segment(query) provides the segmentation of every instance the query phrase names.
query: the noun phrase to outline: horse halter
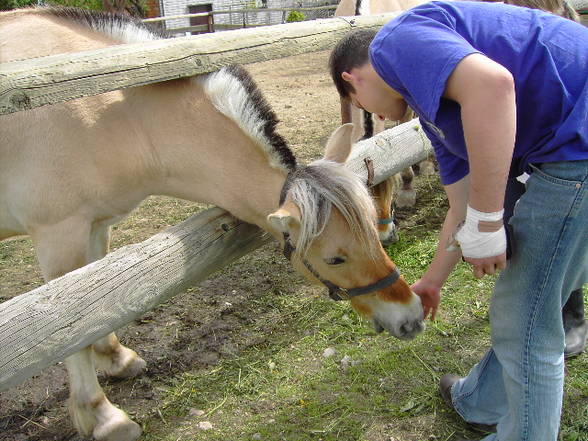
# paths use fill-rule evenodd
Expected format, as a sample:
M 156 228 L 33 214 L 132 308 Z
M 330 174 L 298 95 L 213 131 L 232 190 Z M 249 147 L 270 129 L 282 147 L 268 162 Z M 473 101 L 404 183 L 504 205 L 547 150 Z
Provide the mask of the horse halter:
M 327 287 L 330 298 L 336 301 L 348 300 L 353 297 L 381 290 L 393 284 L 399 279 L 400 275 L 396 268 L 387 276 L 371 284 L 362 287 L 350 288 L 343 288 L 326 279 L 323 279 L 313 266 L 306 259 L 302 258 L 302 262 L 309 272 Z M 286 258 L 291 262 L 293 253 L 296 249 L 290 239 L 289 233 L 283 233 L 284 244 L 283 253 Z M 288 174 L 283 186 L 280 197 L 280 206 L 285 202 L 287 192 L 292 182 L 295 171 L 288 172 Z
M 351 288 L 347 289 L 339 286 L 328 280 L 322 278 L 310 263 L 305 259 L 300 259 L 310 273 L 318 279 L 321 283 L 327 287 L 330 298 L 336 301 L 348 300 L 356 296 L 369 293 L 383 289 L 393 284 L 399 279 L 400 275 L 396 268 L 387 276 L 371 284 L 361 287 Z M 288 233 L 283 233 L 284 241 L 285 245 L 283 251 L 284 256 L 290 261 L 295 248 L 292 244 Z

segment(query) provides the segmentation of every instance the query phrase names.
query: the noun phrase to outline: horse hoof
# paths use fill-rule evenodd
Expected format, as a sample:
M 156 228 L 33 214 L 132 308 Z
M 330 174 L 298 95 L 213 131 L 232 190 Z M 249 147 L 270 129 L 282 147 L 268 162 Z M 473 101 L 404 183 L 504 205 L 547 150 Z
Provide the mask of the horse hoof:
M 111 419 L 107 423 L 94 427 L 93 436 L 96 441 L 135 441 L 140 437 L 142 430 L 139 425 L 128 418 L 125 414 L 121 412 L 123 414 Z
M 140 375 L 146 368 L 146 362 L 133 351 L 135 356 L 130 358 L 123 363 L 121 369 L 110 375 L 118 378 L 131 378 Z
M 405 207 L 411 207 L 415 205 L 416 201 L 416 190 L 400 190 L 397 195 L 395 201 L 396 206 L 400 208 Z

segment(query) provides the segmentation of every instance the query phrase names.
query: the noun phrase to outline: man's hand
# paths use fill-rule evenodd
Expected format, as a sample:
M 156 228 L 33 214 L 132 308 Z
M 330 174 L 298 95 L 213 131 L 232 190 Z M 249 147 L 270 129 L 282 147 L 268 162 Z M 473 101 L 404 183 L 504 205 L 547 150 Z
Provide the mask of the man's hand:
M 414 293 L 420 297 L 424 313 L 423 319 L 426 319 L 429 314 L 431 315 L 431 320 L 435 320 L 436 315 L 440 302 L 440 287 L 427 281 L 424 279 L 420 279 L 411 286 Z
M 481 278 L 485 275 L 493 275 L 498 271 L 506 268 L 506 253 L 502 253 L 501 255 L 485 258 L 472 258 L 464 257 L 464 261 L 465 261 L 473 266 L 473 273 L 476 278 Z

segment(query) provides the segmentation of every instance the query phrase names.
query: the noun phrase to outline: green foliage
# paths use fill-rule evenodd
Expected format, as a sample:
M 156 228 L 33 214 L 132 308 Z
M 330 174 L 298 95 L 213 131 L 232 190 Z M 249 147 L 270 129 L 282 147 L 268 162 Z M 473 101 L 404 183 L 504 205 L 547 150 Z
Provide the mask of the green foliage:
M 86 9 L 95 10 L 103 10 L 103 4 L 101 0 L 48 0 L 47 3 L 53 5 L 75 7 Z
M 256 9 L 258 8 L 256 0 L 247 0 L 249 1 L 245 1 L 241 2 L 242 8 L 245 9 Z
M 286 20 L 287 23 L 293 22 L 304 21 L 306 17 L 303 13 L 295 10 L 293 10 L 289 12 L 289 13 Z
M 0 0 L 0 10 L 9 10 L 31 6 L 33 6 L 37 4 L 37 0 Z
M 103 10 L 104 8 L 102 0 L 46 0 L 45 4 L 51 5 L 73 7 L 94 10 Z M 40 1 L 36 0 L 0 0 L 0 10 L 9 10 L 37 5 Z M 128 1 L 129 7 L 130 5 L 142 7 L 145 11 L 145 0 L 134 1 Z

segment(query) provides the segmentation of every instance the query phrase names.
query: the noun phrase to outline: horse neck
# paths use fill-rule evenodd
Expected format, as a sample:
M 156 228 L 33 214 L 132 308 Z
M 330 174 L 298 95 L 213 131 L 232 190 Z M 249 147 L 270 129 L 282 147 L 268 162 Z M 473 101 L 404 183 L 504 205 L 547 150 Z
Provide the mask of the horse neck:
M 150 140 L 152 163 L 154 170 L 153 175 L 157 176 L 153 192 L 183 199 L 213 204 L 225 209 L 237 217 L 268 230 L 267 216 L 278 208 L 281 189 L 287 174 L 285 169 L 271 165 L 268 155 L 236 123 L 217 111 L 207 99 L 183 81 L 140 88 L 127 95 L 139 113 Z

